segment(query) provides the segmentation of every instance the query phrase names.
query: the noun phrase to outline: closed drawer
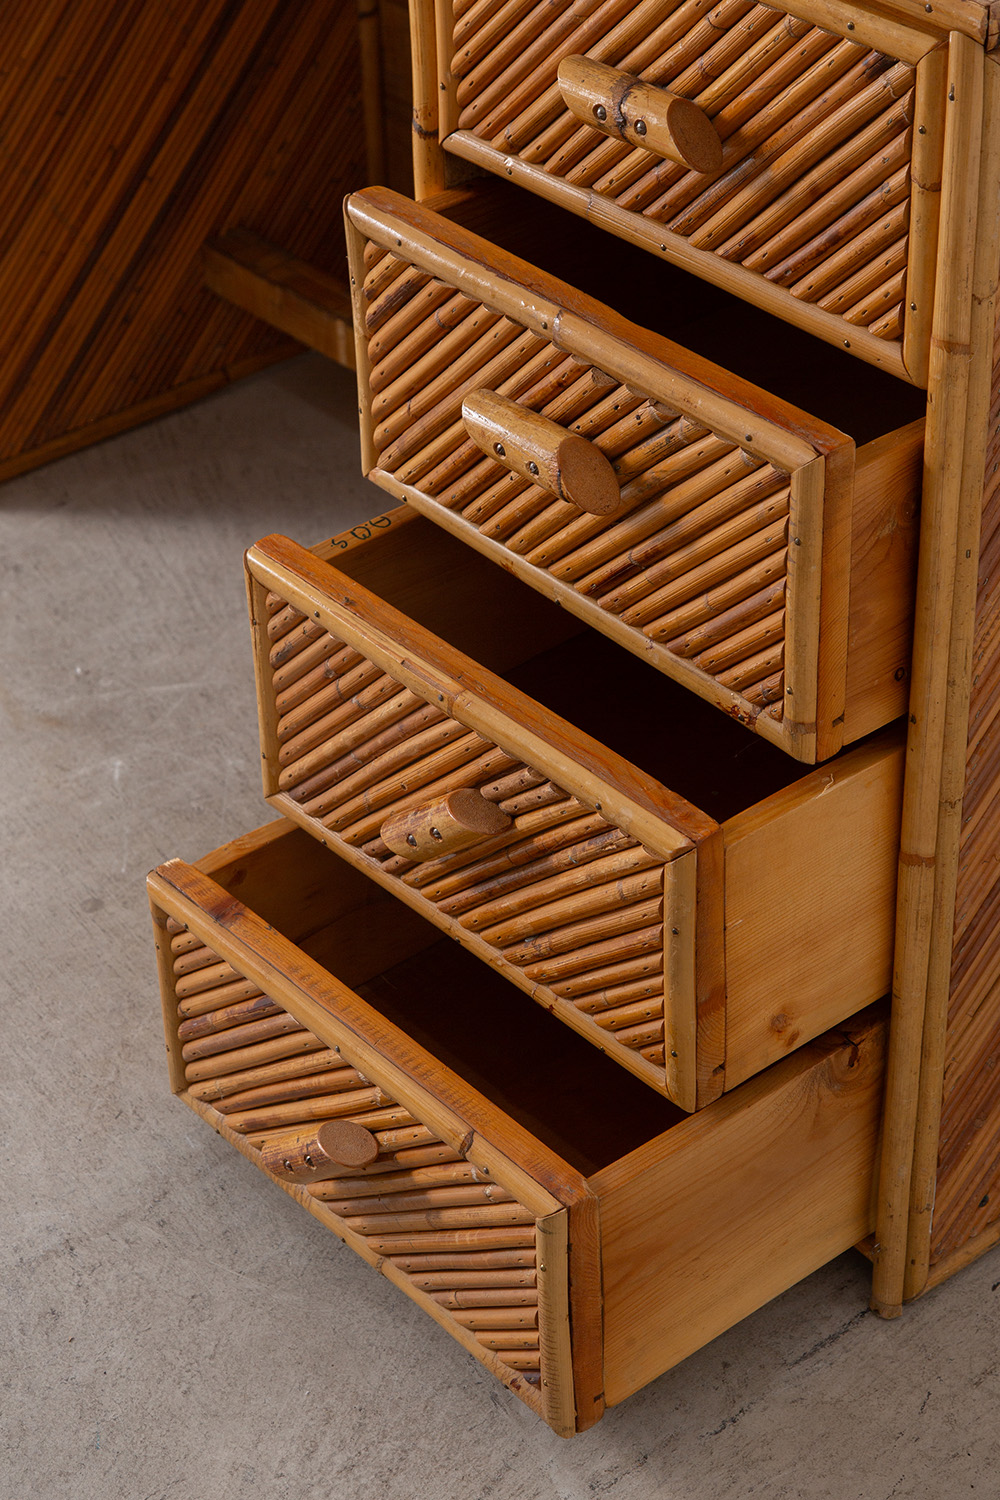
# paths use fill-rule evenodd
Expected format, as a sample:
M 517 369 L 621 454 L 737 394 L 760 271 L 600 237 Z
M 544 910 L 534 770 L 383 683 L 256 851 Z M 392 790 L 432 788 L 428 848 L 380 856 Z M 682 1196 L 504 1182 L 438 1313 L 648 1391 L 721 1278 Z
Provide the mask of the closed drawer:
M 273 536 L 247 553 L 260 711 L 265 793 L 274 806 L 435 923 L 629 1071 L 691 1111 L 887 992 L 890 979 L 902 756 L 902 735 L 894 728 L 804 777 L 794 761 L 720 716 L 410 511 L 373 521 L 367 542 L 351 547 L 343 537 L 313 552 Z M 474 794 L 468 825 L 456 829 L 441 799 Z
M 462 5 L 436 0 L 439 41 L 439 133 L 446 150 L 529 188 L 610 231 L 903 378 L 926 385 L 943 161 L 960 148 L 946 136 L 967 102 L 963 60 L 975 45 L 959 36 L 950 77 L 947 38 L 931 12 L 915 25 L 835 2 L 766 6 L 745 1 L 569 0 Z
M 691 326 L 691 331 L 804 391 L 852 423 L 853 435 L 634 323 L 432 211 L 376 188 L 349 199 L 364 464 L 370 478 L 634 653 L 803 761 L 822 759 L 901 714 L 906 707 L 923 426 L 919 393 L 816 345 L 783 356 L 780 323 Z M 638 301 L 653 316 L 656 288 L 642 284 Z M 669 302 L 666 321 L 691 314 Z M 593 268 L 598 280 L 608 274 L 606 257 Z
M 525 1012 L 512 1027 L 509 1006 L 489 1003 L 500 980 L 298 829 L 280 820 L 190 865 L 172 860 L 149 877 L 172 1087 L 198 1114 L 418 1304 L 563 1436 L 593 1425 L 604 1410 L 868 1233 L 879 1111 L 882 1027 L 870 1015 L 819 1041 L 698 1116 L 687 1118 L 601 1058 L 515 992 L 509 999 Z

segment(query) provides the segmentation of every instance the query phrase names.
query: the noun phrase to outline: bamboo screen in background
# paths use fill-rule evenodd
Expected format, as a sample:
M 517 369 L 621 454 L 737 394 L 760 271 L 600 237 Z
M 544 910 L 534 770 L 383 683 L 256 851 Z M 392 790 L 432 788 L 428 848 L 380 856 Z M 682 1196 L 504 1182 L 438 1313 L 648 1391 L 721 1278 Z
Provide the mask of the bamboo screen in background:
M 5 312 L 0 341 L 0 479 L 187 400 L 299 347 L 277 332 L 219 300 L 203 288 L 200 249 L 206 238 L 228 227 L 245 226 L 347 283 L 340 200 L 366 180 L 355 0 L 181 0 L 166 6 L 139 0 L 11 0 L 0 9 L 0 200 L 4 207 L 0 295 Z
M 541 3 L 457 6 L 452 69 L 458 80 L 459 125 L 505 156 L 512 154 L 582 191 L 598 193 L 702 249 L 757 273 L 801 299 L 891 342 L 902 339 L 909 222 L 911 131 L 915 69 L 753 0 L 692 0 L 658 8 L 643 30 L 634 0 L 606 0 L 583 19 L 570 0 Z M 562 104 L 555 75 L 563 56 L 582 53 L 696 101 L 712 119 L 724 144 L 723 165 L 715 175 L 695 173 L 582 125 Z
M 371 367 L 369 386 L 377 466 L 461 515 L 486 538 L 525 558 L 747 700 L 780 718 L 783 712 L 785 592 L 789 476 L 693 420 L 645 398 L 613 378 L 368 242 L 365 291 Z M 589 515 L 503 468 L 466 437 L 460 414 L 463 394 L 485 385 L 593 441 L 613 463 L 626 506 L 613 518 Z
M 178 1022 L 188 1093 L 217 1112 L 224 1124 L 259 1149 L 264 1142 L 330 1119 L 351 1120 L 374 1133 L 380 1154 L 370 1166 L 343 1170 L 342 1177 L 306 1186 L 305 1190 L 365 1240 L 374 1254 L 386 1258 L 440 1306 L 484 1348 L 535 1387 L 542 1377 L 536 1268 L 535 1216 L 487 1173 L 473 1166 L 378 1086 L 371 1082 L 178 922 L 169 919 Z
M 487 942 L 528 980 L 535 999 L 558 999 L 579 1011 L 588 1039 L 611 1050 L 612 1041 L 635 1051 L 658 1070 L 664 1067 L 662 861 L 578 800 L 394 680 L 366 658 L 272 595 L 269 628 L 279 751 L 279 788 L 295 802 L 301 820 L 326 836 L 333 833 L 420 894 L 434 912 Z M 476 788 L 515 820 L 509 830 L 448 858 L 416 864 L 391 853 L 378 834 L 388 814 L 460 787 Z
M 994 345 L 993 401 L 989 417 L 972 673 L 972 688 L 959 861 L 938 1178 L 932 1230 L 932 1261 L 960 1251 L 963 1245 L 996 1223 L 1000 1213 L 1000 1025 L 996 1001 L 1000 988 L 1000 960 L 996 938 L 1000 909 L 1000 865 L 997 858 L 997 811 L 1000 803 L 1000 609 L 1000 325 Z

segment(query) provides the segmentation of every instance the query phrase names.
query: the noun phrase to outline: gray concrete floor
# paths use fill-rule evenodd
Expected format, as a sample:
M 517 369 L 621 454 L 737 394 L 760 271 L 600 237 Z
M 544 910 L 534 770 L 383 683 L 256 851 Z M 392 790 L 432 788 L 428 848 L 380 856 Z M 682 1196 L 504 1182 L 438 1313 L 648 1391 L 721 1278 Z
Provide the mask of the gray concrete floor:
M 144 884 L 146 869 L 175 854 L 192 859 L 270 816 L 260 797 L 255 715 L 241 571 L 241 549 L 273 529 L 309 543 L 382 510 L 382 495 L 359 477 L 351 376 L 307 356 L 173 416 L 7 484 L 0 492 L 2 790 L 6 852 L 3 866 L 2 1155 L 5 1172 L 0 1500 L 326 1500 L 487 1500 L 646 1500 L 708 1500 L 1000 1496 L 999 1255 L 991 1255 L 887 1325 L 866 1312 L 867 1265 L 853 1253 L 833 1263 L 613 1411 L 587 1435 L 560 1441 L 409 1302 L 230 1149 L 168 1093 Z

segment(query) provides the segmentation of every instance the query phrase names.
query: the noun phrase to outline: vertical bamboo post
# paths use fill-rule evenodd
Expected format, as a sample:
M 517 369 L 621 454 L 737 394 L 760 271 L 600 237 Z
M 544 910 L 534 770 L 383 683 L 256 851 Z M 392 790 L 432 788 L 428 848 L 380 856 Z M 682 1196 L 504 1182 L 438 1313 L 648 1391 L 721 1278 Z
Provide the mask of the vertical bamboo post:
M 349 209 L 351 198 L 345 201 L 344 215 L 350 286 L 353 314 L 355 346 L 355 365 L 357 380 L 359 426 L 362 472 L 367 475 L 377 464 L 378 456 L 373 437 L 374 429 L 371 410 L 369 341 L 366 325 L 366 306 L 364 296 L 364 236 L 353 223 Z
M 921 537 L 897 904 L 897 933 L 883 1140 L 879 1179 L 872 1308 L 885 1317 L 899 1316 L 904 1293 L 912 1174 L 932 934 L 938 881 L 938 830 L 945 748 L 949 730 L 949 647 L 956 586 L 960 504 L 966 457 L 973 285 L 982 127 L 984 54 L 979 44 L 958 33 L 951 34 L 941 213 L 941 230 L 930 368 Z
M 157 966 L 163 1015 L 170 1087 L 174 1094 L 182 1092 L 186 1086 L 185 1068 L 178 1036 L 178 1023 L 174 985 L 173 957 L 170 935 L 167 924 L 169 914 L 159 905 L 150 891 L 150 906 L 153 924 Z
M 359 45 L 363 116 L 365 137 L 367 183 L 381 183 L 384 175 L 384 105 L 381 54 L 381 38 L 379 0 L 357 0 L 357 28 Z
M 938 838 L 939 879 L 932 925 L 927 1004 L 911 1189 L 907 1260 L 904 1298 L 917 1296 L 928 1282 L 941 1118 L 959 850 L 966 766 L 985 460 L 993 382 L 993 350 L 1000 268 L 1000 63 L 987 55 L 985 62 L 982 157 L 980 167 L 972 302 L 970 390 L 966 415 L 966 448 L 960 502 L 956 581 L 949 670 L 950 694 L 942 773 Z
M 440 145 L 435 0 L 410 0 L 410 21 L 412 65 L 413 111 L 412 117 L 414 194 L 417 201 L 435 196 L 445 190 L 445 159 Z
M 252 639 L 252 647 L 259 726 L 263 795 L 267 799 L 279 790 L 279 773 L 277 731 L 278 716 L 273 688 L 270 661 L 270 642 L 267 632 L 266 587 L 256 581 L 245 562 L 245 578 Z

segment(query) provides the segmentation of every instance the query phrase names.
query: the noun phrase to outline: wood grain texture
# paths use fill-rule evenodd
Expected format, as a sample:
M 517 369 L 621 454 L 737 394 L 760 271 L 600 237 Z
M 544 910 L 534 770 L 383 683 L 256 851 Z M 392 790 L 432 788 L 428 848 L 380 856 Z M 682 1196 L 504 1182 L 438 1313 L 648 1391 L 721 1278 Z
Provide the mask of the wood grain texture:
M 891 981 L 896 875 L 903 767 L 902 735 L 892 729 L 722 826 L 726 850 L 727 1090 L 842 1018 L 845 994 L 854 996 L 859 1008 L 887 992 Z
M 872 1221 L 871 1184 L 878 1135 L 882 1070 L 880 1029 L 863 1026 L 838 1046 L 835 1034 L 810 1046 L 590 1179 L 600 1201 L 605 1299 L 605 1392 L 609 1406 L 618 1402 L 867 1233 Z

